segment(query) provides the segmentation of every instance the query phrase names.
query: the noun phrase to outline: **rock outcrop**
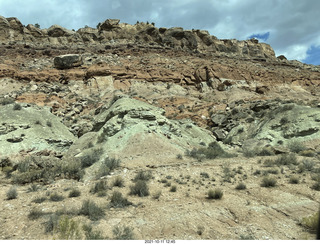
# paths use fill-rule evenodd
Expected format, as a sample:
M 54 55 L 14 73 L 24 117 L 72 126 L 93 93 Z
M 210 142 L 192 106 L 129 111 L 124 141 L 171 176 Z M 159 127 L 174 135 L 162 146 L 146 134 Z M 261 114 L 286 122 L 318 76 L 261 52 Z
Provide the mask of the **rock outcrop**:
M 108 19 L 98 25 L 98 29 L 88 27 L 82 28 L 77 31 L 71 31 L 58 25 L 54 25 L 47 29 L 42 30 L 32 25 L 23 26 L 17 18 L 5 18 L 0 15 L 0 40 L 3 44 L 16 43 L 32 45 L 37 45 L 40 43 L 43 45 L 79 45 L 98 44 L 103 45 L 107 44 L 112 46 L 122 44 L 150 44 L 154 46 L 167 47 L 179 50 L 184 50 L 192 52 L 210 54 L 242 57 L 247 58 L 252 58 L 258 60 L 264 60 L 269 59 L 276 60 L 275 54 L 273 50 L 268 44 L 260 43 L 255 39 L 243 41 L 231 40 L 219 40 L 214 36 L 210 35 L 208 31 L 200 30 L 185 30 L 181 27 L 165 28 L 158 28 L 151 24 L 141 22 L 133 25 L 122 23 L 117 19 Z
M 55 156 L 60 156 L 72 145 L 76 138 L 72 134 L 67 127 L 60 122 L 59 118 L 50 113 L 49 109 L 39 107 L 35 106 L 15 104 L 9 104 L 4 106 L 0 106 L 0 155 L 3 156 L 32 153 L 39 153 L 43 152 Z

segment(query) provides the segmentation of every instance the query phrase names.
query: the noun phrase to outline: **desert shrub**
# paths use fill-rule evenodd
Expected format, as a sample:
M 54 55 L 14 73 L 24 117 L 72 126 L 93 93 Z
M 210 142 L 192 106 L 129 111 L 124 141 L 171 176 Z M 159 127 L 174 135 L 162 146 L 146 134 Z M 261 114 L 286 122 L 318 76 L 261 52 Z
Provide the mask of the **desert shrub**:
M 292 141 L 288 144 L 288 148 L 289 148 L 291 152 L 296 153 L 298 153 L 302 151 L 306 150 L 306 148 L 303 143 L 302 143 L 298 141 L 294 140 Z
M 257 156 L 257 152 L 258 153 L 256 149 L 251 150 L 246 148 L 247 149 L 243 149 L 242 152 L 245 157 L 249 158 Z
M 29 212 L 28 217 L 30 220 L 35 220 L 45 215 L 47 213 L 40 211 L 42 210 L 39 210 L 35 208 L 34 208 Z
M 187 156 L 201 160 L 202 158 L 213 159 L 220 157 L 225 158 L 230 157 L 234 157 L 235 155 L 225 152 L 220 145 L 216 142 L 211 142 L 207 148 L 201 147 L 203 148 L 195 149 L 195 148 L 190 151 L 188 150 L 186 153 Z
M 156 200 L 159 199 L 162 193 L 160 189 L 159 191 L 155 192 L 152 197 L 152 198 Z
M 41 203 L 47 200 L 47 198 L 45 197 L 39 197 L 35 198 L 32 202 L 37 203 Z
M 149 194 L 149 189 L 146 181 L 141 180 L 137 180 L 134 185 L 130 186 L 130 195 L 138 195 L 140 197 L 148 196 Z
M 209 190 L 207 194 L 208 194 L 208 197 L 206 198 L 211 199 L 221 199 L 223 195 L 223 191 L 220 189 L 212 189 L 210 190 Z
M 265 170 L 263 171 L 263 175 L 274 174 L 279 174 L 279 169 L 275 168 L 270 168 L 272 169 Z
M 172 187 L 171 185 L 170 192 L 176 192 L 177 190 L 177 186 L 173 185 Z
M 58 225 L 59 220 L 59 216 L 56 214 L 50 214 L 47 221 L 43 223 L 45 227 L 45 233 L 49 233 L 54 231 L 54 229 L 56 229 Z
M 311 189 L 318 191 L 320 191 L 320 181 L 318 181 L 310 187 L 313 188 Z
M 3 105 L 12 104 L 16 101 L 12 98 L 5 98 L 1 99 L 1 103 L 0 101 L 1 105 Z
M 303 168 L 307 171 L 313 171 L 315 164 L 315 162 L 308 160 L 303 160 L 302 162 Z
M 55 192 L 56 193 L 51 194 L 49 198 L 50 200 L 56 202 L 64 200 L 64 197 L 61 195 Z
M 116 191 L 114 192 L 113 192 L 109 206 L 115 208 L 123 208 L 127 206 L 131 205 L 133 204 L 121 195 L 123 194 L 117 191 Z
M 182 154 L 177 154 L 176 158 L 180 160 L 184 158 L 183 157 Z
M 96 179 L 100 179 L 101 177 L 106 176 L 110 174 L 110 169 L 106 166 L 108 165 L 102 164 L 99 169 L 96 173 Z
M 315 157 L 316 156 L 316 152 L 315 152 L 312 150 L 304 150 L 300 152 L 299 153 L 300 156 L 309 157 Z
M 106 158 L 103 163 L 104 164 L 108 167 L 111 171 L 119 167 L 120 167 L 121 161 L 120 159 L 110 158 Z
M 22 108 L 22 106 L 20 104 L 16 103 L 15 103 L 13 107 L 13 110 L 21 110 Z
M 261 184 L 262 187 L 272 187 L 276 186 L 276 179 L 268 176 L 267 176 L 263 178 Z
M 242 183 L 240 183 L 234 188 L 237 190 L 242 190 L 246 189 L 246 185 L 245 184 L 241 182 Z
M 297 165 L 298 163 L 298 162 L 297 158 L 295 154 L 291 153 L 292 154 L 284 154 L 276 158 L 278 159 L 275 160 L 275 164 L 280 166 L 281 165 Z
M 316 233 L 318 230 L 319 229 L 318 226 L 320 224 L 319 221 L 319 211 L 313 215 L 306 217 L 301 220 L 300 224 L 310 231 L 312 233 Z
M 103 180 L 99 180 L 101 181 L 96 182 L 94 186 L 94 187 L 91 188 L 90 193 L 94 194 L 104 192 L 108 189 L 107 182 Z
M 152 174 L 151 171 L 142 171 L 142 170 L 138 172 L 133 180 L 134 182 L 135 180 L 135 182 L 140 180 L 143 181 L 147 181 L 151 179 L 152 178 Z
M 13 186 L 7 191 L 6 196 L 8 201 L 9 200 L 16 199 L 18 194 L 17 193 L 16 187 L 14 186 Z
M 237 172 L 231 171 L 231 170 L 229 166 L 228 165 L 224 165 L 223 168 L 223 176 L 222 176 L 224 181 L 227 182 L 231 182 L 231 179 L 234 178 L 234 177 L 236 173 Z
M 72 189 L 69 194 L 69 198 L 79 197 L 81 194 L 80 190 L 76 189 Z
M 81 164 L 82 168 L 86 168 L 89 167 L 98 161 L 99 161 L 100 158 L 102 154 L 103 150 L 100 148 L 92 150 L 90 153 L 89 153 L 81 157 Z
M 39 186 L 35 184 L 31 184 L 28 189 L 28 192 L 36 192 L 41 188 Z
M 61 216 L 59 219 L 57 227 L 58 237 L 59 239 L 64 240 L 77 240 L 81 239 L 81 237 L 80 233 L 81 233 L 78 222 L 75 221 L 71 219 L 67 216 Z
M 43 170 L 33 170 L 31 171 L 30 171 L 18 174 L 13 176 L 13 182 L 17 184 L 25 184 L 34 182 L 42 178 L 43 172 Z
M 112 186 L 119 187 L 123 187 L 124 185 L 124 181 L 122 177 L 118 176 L 117 176 L 112 183 Z
M 51 121 L 47 121 L 46 124 L 48 127 L 52 127 L 52 122 Z
M 114 239 L 117 240 L 132 240 L 134 239 L 134 235 L 133 230 L 129 227 L 125 227 L 116 226 L 113 230 Z
M 274 152 L 271 147 L 265 147 L 263 148 L 259 151 L 257 153 L 258 156 L 270 156 L 274 155 Z
M 55 167 L 53 170 L 54 175 L 58 175 L 61 174 L 63 178 L 78 180 L 79 180 L 83 177 L 84 173 L 81 166 L 81 162 L 79 159 L 73 158 L 66 158 L 64 161 L 59 164 L 55 165 Z
M 289 181 L 289 183 L 294 184 L 299 184 L 299 177 L 297 176 L 290 176 Z
M 103 209 L 98 206 L 93 202 L 89 200 L 85 200 L 83 203 L 81 208 L 79 212 L 79 215 L 83 215 L 88 217 L 90 220 L 95 221 L 96 221 L 104 217 L 105 215 Z
M 209 174 L 206 172 L 201 172 L 200 175 L 201 177 L 206 178 L 210 178 Z
M 94 231 L 92 225 L 83 225 L 84 235 L 85 233 L 85 239 L 88 240 L 101 240 L 110 239 L 108 238 L 103 236 L 101 231 Z
M 275 161 L 271 159 L 267 159 L 263 162 L 263 166 L 266 167 L 271 167 L 275 166 Z

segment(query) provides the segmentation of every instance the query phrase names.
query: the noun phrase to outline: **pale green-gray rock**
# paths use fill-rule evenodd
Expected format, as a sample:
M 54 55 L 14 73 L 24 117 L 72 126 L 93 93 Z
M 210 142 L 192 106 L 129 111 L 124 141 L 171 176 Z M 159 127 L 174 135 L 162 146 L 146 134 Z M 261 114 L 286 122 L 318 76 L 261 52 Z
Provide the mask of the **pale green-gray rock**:
M 67 150 L 73 143 L 76 139 L 66 126 L 61 123 L 59 118 L 50 113 L 49 108 L 42 108 L 32 105 L 8 104 L 10 105 L 0 106 L 0 156 L 6 156 L 18 154 L 22 152 L 29 152 L 33 153 L 45 150 L 55 152 L 59 154 Z

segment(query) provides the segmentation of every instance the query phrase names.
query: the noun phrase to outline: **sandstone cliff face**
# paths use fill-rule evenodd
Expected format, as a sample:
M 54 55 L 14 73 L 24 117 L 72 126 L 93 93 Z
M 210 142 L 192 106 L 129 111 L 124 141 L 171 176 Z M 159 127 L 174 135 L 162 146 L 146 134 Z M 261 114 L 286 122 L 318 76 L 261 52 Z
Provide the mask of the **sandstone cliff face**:
M 187 50 L 193 52 L 224 55 L 258 59 L 275 59 L 275 54 L 272 48 L 268 44 L 260 43 L 254 39 L 242 41 L 234 40 L 219 40 L 214 36 L 210 35 L 208 31 L 198 30 L 185 30 L 180 27 L 168 28 L 158 28 L 151 24 L 147 24 L 142 22 L 134 25 L 123 23 L 119 24 L 120 20 L 109 19 L 98 25 L 98 29 L 88 27 L 82 28 L 77 31 L 71 31 L 55 24 L 48 29 L 41 30 L 32 25 L 25 26 L 16 18 L 5 18 L 0 15 L 0 41 L 4 44 L 30 44 L 55 45 L 110 44 L 119 43 L 126 44 L 135 43 L 165 46 L 177 49 Z

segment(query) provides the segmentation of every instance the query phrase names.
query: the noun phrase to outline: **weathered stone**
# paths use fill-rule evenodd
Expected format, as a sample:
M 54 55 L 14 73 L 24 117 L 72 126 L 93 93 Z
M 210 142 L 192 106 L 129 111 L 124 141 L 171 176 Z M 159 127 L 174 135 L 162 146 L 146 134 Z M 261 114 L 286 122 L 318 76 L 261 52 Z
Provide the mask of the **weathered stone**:
M 120 20 L 118 19 L 107 19 L 107 20 L 100 24 L 99 28 L 100 32 L 101 30 L 105 30 L 108 31 L 119 27 L 119 24 Z
M 52 151 L 61 152 L 66 151 L 75 140 L 76 139 L 68 129 L 68 128 L 61 123 L 59 118 L 50 113 L 49 109 L 35 106 L 24 106 L 19 110 L 14 110 L 13 108 L 14 104 L 10 104 L 5 106 L 0 106 L 0 124 L 4 126 L 2 133 L 0 133 L 0 155 L 6 156 L 19 154 L 22 150 L 36 152 L 48 149 Z
M 48 35 L 51 37 L 59 37 L 70 36 L 74 34 L 76 32 L 72 31 L 71 31 L 58 25 L 55 25 L 51 26 L 48 30 Z
M 67 69 L 75 67 L 81 66 L 83 63 L 81 55 L 75 54 L 66 54 L 68 55 L 63 55 L 55 57 L 54 60 L 54 64 L 55 68 L 60 69 Z

